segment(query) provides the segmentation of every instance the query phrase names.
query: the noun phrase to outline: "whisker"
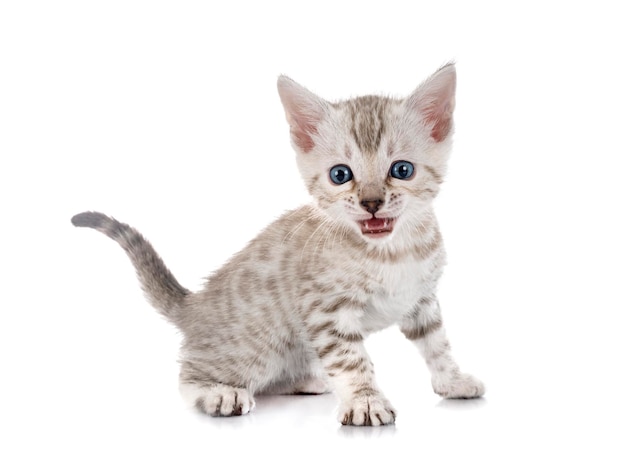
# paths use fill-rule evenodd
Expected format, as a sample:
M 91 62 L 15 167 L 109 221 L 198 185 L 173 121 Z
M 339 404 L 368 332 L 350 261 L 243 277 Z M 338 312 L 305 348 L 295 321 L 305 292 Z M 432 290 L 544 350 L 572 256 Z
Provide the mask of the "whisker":
M 300 261 L 302 261 L 304 257 L 304 254 L 310 241 L 314 238 L 319 231 L 320 230 L 329 223 L 328 219 L 325 218 L 311 234 L 303 246 L 301 252 Z
M 291 230 L 283 237 L 282 244 L 284 244 L 287 240 L 291 238 L 308 222 L 316 217 L 316 214 L 311 214 L 303 220 Z

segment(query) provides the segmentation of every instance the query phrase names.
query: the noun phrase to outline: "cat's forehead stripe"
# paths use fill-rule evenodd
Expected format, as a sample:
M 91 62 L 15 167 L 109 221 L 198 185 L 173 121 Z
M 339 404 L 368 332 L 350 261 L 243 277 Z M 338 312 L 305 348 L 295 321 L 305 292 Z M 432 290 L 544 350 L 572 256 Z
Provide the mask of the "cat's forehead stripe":
M 345 102 L 346 109 L 350 124 L 350 131 L 359 149 L 365 154 L 374 154 L 379 148 L 382 136 L 385 131 L 386 112 L 390 101 L 388 98 L 377 96 L 363 96 Z

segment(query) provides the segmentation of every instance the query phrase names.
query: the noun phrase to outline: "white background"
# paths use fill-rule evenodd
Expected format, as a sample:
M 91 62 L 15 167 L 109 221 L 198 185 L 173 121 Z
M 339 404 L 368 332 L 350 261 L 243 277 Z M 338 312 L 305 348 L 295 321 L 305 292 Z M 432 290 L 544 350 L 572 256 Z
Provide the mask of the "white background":
M 7 1 L 0 3 L 0 269 L 2 296 L 0 316 L 0 464 L 1 468 L 252 468 L 261 464 L 280 468 L 401 467 L 430 468 L 625 468 L 625 242 L 624 127 L 625 91 L 623 14 L 615 2 L 492 2 L 175 2 Z M 330 100 L 368 93 L 408 94 L 428 75 L 450 59 L 457 60 L 458 84 L 455 146 L 447 179 L 437 206 L 450 260 L 439 293 L 453 350 L 462 366 L 485 381 L 489 391 L 482 401 L 446 402 L 433 395 L 423 360 L 394 327 L 367 340 L 381 385 L 399 412 L 397 425 L 379 429 L 342 428 L 336 421 L 334 396 L 259 398 L 251 416 L 211 420 L 185 408 L 177 393 L 177 333 L 145 303 L 124 252 L 100 234 L 71 227 L 70 216 L 84 210 L 101 210 L 137 227 L 150 239 L 183 285 L 193 289 L 276 216 L 309 200 L 297 173 L 274 80 L 283 72 Z

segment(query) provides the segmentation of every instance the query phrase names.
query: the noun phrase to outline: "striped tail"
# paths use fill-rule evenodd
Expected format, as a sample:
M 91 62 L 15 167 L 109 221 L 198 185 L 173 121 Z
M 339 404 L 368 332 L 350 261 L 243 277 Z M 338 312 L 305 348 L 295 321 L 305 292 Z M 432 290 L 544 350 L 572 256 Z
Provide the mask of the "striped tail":
M 181 308 L 184 298 L 192 292 L 180 285 L 149 242 L 136 230 L 128 225 L 98 212 L 86 212 L 75 215 L 71 220 L 74 226 L 81 227 L 88 227 L 98 230 L 119 243 L 131 260 L 135 268 L 143 290 L 151 305 L 167 318 L 178 325 Z

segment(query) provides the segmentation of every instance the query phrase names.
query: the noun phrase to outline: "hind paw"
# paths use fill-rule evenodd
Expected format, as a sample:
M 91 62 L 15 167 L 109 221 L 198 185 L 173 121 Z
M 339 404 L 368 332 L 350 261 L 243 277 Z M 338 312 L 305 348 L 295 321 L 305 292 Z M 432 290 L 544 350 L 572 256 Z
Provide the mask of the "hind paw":
M 250 412 L 254 408 L 255 404 L 253 397 L 245 388 L 237 388 L 222 384 L 216 384 L 209 386 L 200 386 L 193 384 L 181 384 L 181 393 L 185 399 L 197 409 L 202 412 L 215 417 L 222 416 L 227 417 L 244 415 Z

